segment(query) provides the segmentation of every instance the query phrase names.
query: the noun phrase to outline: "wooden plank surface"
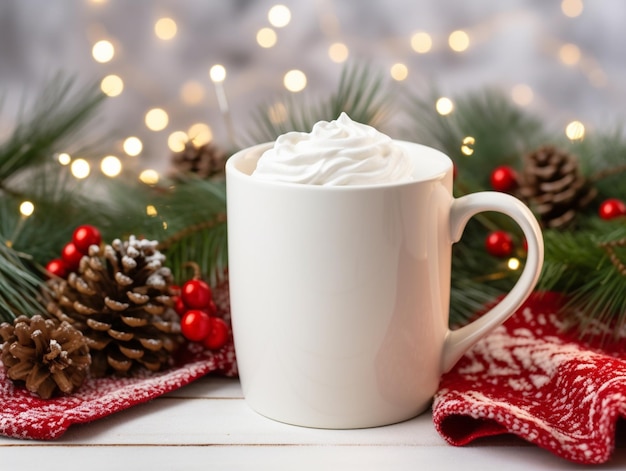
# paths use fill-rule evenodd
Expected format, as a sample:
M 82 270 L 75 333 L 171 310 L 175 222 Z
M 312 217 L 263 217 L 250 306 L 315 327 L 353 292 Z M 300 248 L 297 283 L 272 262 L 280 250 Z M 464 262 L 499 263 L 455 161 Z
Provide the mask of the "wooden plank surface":
M 456 470 L 460 469 L 487 471 L 517 470 L 582 469 L 514 437 L 499 437 L 487 439 L 463 448 L 448 446 L 435 431 L 430 414 L 424 414 L 412 420 L 391 426 L 359 430 L 319 430 L 287 425 L 267 419 L 254 412 L 245 404 L 238 381 L 209 376 L 175 392 L 92 423 L 72 426 L 61 438 L 53 441 L 28 441 L 0 438 L 0 463 L 3 470 L 33 470 L 37 469 L 92 470 L 130 469 L 134 470 L 263 469 L 392 470 Z M 620 442 L 612 461 L 599 469 L 626 469 L 626 447 Z

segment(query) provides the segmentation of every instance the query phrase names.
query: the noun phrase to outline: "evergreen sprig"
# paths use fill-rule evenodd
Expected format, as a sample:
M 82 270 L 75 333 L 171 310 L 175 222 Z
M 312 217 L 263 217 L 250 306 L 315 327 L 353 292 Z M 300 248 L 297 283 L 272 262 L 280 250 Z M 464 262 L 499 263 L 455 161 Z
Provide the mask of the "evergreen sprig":
M 39 297 L 42 287 L 40 279 L 34 274 L 28 264 L 29 256 L 14 250 L 7 241 L 0 237 L 0 321 L 11 321 L 18 313 L 30 316 L 42 312 L 42 307 L 39 301 Z
M 167 229 L 162 233 L 160 249 L 168 257 L 168 263 L 177 281 L 181 282 L 188 278 L 189 273 L 186 267 L 187 262 L 192 261 L 198 265 L 202 274 L 212 282 L 219 281 L 227 265 L 226 199 L 225 183 L 221 181 L 211 181 L 191 178 L 176 185 L 156 203 L 161 218 Z
M 10 320 L 20 314 L 31 315 L 42 310 L 38 296 L 43 287 L 39 273 L 39 261 L 57 247 L 56 240 L 67 232 L 71 218 L 76 215 L 72 198 L 74 187 L 64 180 L 59 172 L 49 172 L 52 159 L 57 152 L 81 148 L 81 141 L 78 136 L 104 99 L 104 95 L 93 85 L 77 91 L 74 81 L 57 77 L 46 86 L 36 98 L 30 109 L 18 117 L 18 122 L 0 145 L 0 320 Z M 19 206 L 25 199 L 35 203 L 35 213 L 29 217 L 20 215 Z
M 276 109 L 275 105 L 265 104 L 257 109 L 253 114 L 254 120 L 254 128 L 249 132 L 250 138 L 247 144 L 255 144 L 272 141 L 282 134 L 293 131 L 310 132 L 314 124 L 319 121 L 329 121 L 337 118 L 342 112 L 346 112 L 352 120 L 378 127 L 384 124 L 391 108 L 391 95 L 381 75 L 372 71 L 367 65 L 351 65 L 342 70 L 337 90 L 328 97 L 312 99 L 308 97 L 296 96 L 292 94 L 280 97 L 278 101 L 282 106 L 278 112 L 271 113 L 267 110 Z
M 9 182 L 19 173 L 52 158 L 54 153 L 67 150 L 64 146 L 70 145 L 75 149 L 79 148 L 78 133 L 94 115 L 96 110 L 105 97 L 96 87 L 90 86 L 77 90 L 74 80 L 57 77 L 45 86 L 32 105 L 30 110 L 26 111 L 6 141 L 0 144 L 0 187 L 6 191 L 10 191 Z

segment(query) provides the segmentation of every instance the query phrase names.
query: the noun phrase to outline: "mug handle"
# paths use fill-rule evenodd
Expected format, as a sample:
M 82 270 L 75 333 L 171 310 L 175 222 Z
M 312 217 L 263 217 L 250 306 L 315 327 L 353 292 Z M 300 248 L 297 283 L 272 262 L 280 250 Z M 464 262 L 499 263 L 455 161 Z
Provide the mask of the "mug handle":
M 544 247 L 541 231 L 536 219 L 528 207 L 515 197 L 505 193 L 486 191 L 466 195 L 456 199 L 452 203 L 450 214 L 450 233 L 453 243 L 458 242 L 469 219 L 479 212 L 494 211 L 508 215 L 520 226 L 527 240 L 528 248 L 525 266 L 518 280 L 509 293 L 496 305 L 476 320 L 458 329 L 448 331 L 445 339 L 442 357 L 442 372 L 448 372 L 463 355 L 469 349 L 483 337 L 505 321 L 518 309 L 531 293 L 539 278 L 543 262 Z

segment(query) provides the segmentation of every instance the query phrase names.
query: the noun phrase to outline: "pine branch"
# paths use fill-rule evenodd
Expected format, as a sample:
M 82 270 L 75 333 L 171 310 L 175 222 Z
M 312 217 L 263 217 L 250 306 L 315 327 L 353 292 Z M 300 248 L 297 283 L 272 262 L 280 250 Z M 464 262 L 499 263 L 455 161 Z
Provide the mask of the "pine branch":
M 226 199 L 225 182 L 204 180 L 192 178 L 176 185 L 170 192 L 163 194 L 160 200 L 156 203 L 159 213 L 168 227 L 160 239 L 162 252 L 166 255 L 176 281 L 181 283 L 188 274 L 185 264 L 190 261 L 196 262 L 200 267 L 203 276 L 214 283 L 222 276 L 227 264 Z
M 352 65 L 343 69 L 337 91 L 329 97 L 312 101 L 300 96 L 289 95 L 279 98 L 284 107 L 280 113 L 270 113 L 271 106 L 267 104 L 258 108 L 254 114 L 256 128 L 250 132 L 249 145 L 273 141 L 280 135 L 291 131 L 310 132 L 315 123 L 322 120 L 329 121 L 337 118 L 342 112 L 346 112 L 353 120 L 376 127 L 380 127 L 390 111 L 391 96 L 385 88 L 381 75 L 373 73 L 369 67 L 362 65 Z M 285 116 L 275 116 L 281 113 Z
M 436 111 L 435 104 L 440 95 L 435 89 L 427 97 L 409 96 L 407 100 L 410 123 L 402 132 L 406 139 L 434 147 L 445 153 L 454 161 L 459 175 L 457 187 L 461 186 L 466 190 L 461 193 L 478 191 L 488 188 L 490 172 L 498 165 L 509 165 L 519 168 L 521 156 L 537 147 L 541 143 L 545 143 L 548 138 L 541 121 L 515 106 L 501 93 L 495 90 L 487 90 L 471 93 L 465 96 L 453 98 L 454 110 L 448 115 L 443 116 Z
M 571 145 L 571 152 L 578 156 L 582 173 L 590 179 L 598 191 L 598 201 L 611 197 L 626 200 L 626 188 L 624 176 L 626 172 L 626 167 L 624 163 L 626 154 L 626 138 L 622 130 L 588 135 L 583 140 Z
M 8 140 L 0 145 L 0 183 L 5 190 L 9 188 L 7 181 L 22 170 L 28 169 L 51 158 L 55 152 L 64 150 L 62 146 L 67 145 L 94 115 L 96 110 L 105 97 L 96 87 L 88 87 L 73 93 L 74 81 L 58 77 L 47 85 L 34 102 L 32 109 L 27 113 L 30 117 L 17 125 Z M 76 146 L 78 142 L 74 141 L 71 145 Z
M 622 247 L 626 237 L 626 227 L 623 221 L 596 221 L 583 230 L 567 232 L 545 231 L 544 236 L 546 247 L 543 273 L 540 282 L 540 288 L 562 292 L 570 295 L 569 309 L 582 314 L 577 317 L 579 323 L 577 327 L 582 333 L 591 322 L 599 322 L 613 327 L 616 333 L 626 325 L 626 277 L 619 265 L 626 263 L 626 250 Z M 615 243 L 613 250 L 607 250 L 607 244 L 612 247 Z M 611 251 L 616 258 L 611 260 Z
M 29 264 L 27 256 L 19 253 L 7 245 L 7 241 L 0 237 L 0 321 L 10 322 L 16 317 L 22 314 L 30 316 L 42 312 L 42 306 L 39 301 L 39 295 L 43 287 L 41 280 L 32 272 L 32 268 Z
M 193 225 L 161 243 L 160 249 L 167 257 L 169 266 L 177 283 L 182 283 L 190 277 L 187 268 L 188 261 L 195 261 L 198 265 L 202 276 L 211 284 L 216 284 L 222 277 L 227 266 L 227 238 L 225 214 L 219 214 L 215 219 L 207 221 L 203 224 Z
M 73 187 L 60 176 L 61 165 L 51 163 L 54 153 L 65 149 L 66 144 L 76 148 L 78 141 L 76 135 L 94 114 L 104 96 L 94 86 L 73 93 L 73 81 L 57 78 L 46 87 L 34 102 L 33 109 L 25 113 L 6 141 L 0 144 L 0 319 L 9 320 L 20 314 L 32 315 L 41 311 L 39 295 L 43 287 L 40 268 L 43 259 L 52 255 L 56 237 L 63 236 L 71 226 L 69 222 L 75 214 L 70 210 Z M 35 213 L 29 218 L 21 217 L 18 209 L 22 200 L 29 200 L 35 204 Z

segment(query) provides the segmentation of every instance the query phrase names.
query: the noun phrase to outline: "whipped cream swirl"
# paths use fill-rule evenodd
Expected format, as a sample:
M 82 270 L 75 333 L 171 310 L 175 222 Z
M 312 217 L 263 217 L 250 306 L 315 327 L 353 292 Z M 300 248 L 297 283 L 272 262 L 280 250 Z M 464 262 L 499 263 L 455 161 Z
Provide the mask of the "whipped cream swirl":
M 252 176 L 259 179 L 269 181 L 331 186 L 354 185 L 371 185 L 406 182 L 412 180 L 412 166 L 409 158 L 401 147 L 394 144 L 391 138 L 372 127 L 352 121 L 345 112 L 338 119 L 330 122 L 320 121 L 314 125 L 311 133 L 290 132 L 278 137 L 273 147 L 263 153 Z

